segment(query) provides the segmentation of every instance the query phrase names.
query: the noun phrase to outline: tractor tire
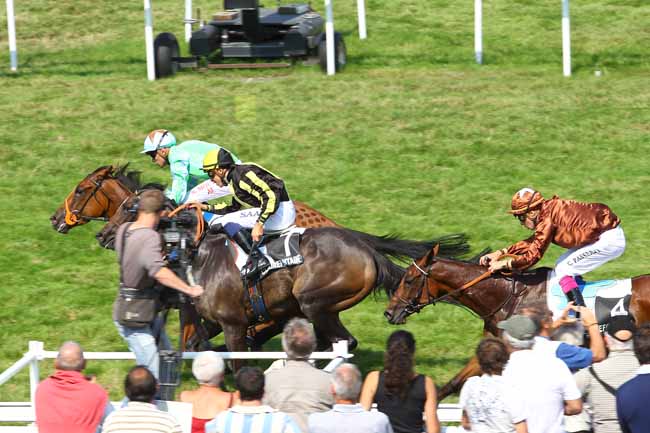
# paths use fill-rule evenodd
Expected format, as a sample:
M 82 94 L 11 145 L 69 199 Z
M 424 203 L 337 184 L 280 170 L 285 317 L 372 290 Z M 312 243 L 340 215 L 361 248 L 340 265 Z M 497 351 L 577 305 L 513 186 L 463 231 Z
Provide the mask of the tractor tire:
M 335 44 L 334 48 L 335 68 L 336 72 L 342 71 L 347 62 L 347 52 L 343 37 L 340 33 L 336 32 L 334 34 L 334 40 Z M 327 57 L 326 38 L 324 34 L 318 46 L 319 63 L 323 72 L 327 73 Z
M 166 32 L 158 34 L 154 41 L 154 58 L 156 78 L 162 78 L 174 75 L 178 70 L 178 64 L 176 60 L 179 56 L 179 46 L 176 37 L 171 33 Z

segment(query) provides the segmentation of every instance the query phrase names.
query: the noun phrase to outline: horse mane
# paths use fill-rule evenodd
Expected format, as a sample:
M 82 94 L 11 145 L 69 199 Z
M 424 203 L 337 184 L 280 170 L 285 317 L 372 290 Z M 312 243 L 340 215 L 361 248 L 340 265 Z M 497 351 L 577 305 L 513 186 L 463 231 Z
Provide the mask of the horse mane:
M 116 179 L 125 185 L 130 191 L 134 192 L 142 187 L 141 182 L 141 171 L 126 171 L 130 163 L 127 163 L 114 169 L 112 173 L 112 177 Z

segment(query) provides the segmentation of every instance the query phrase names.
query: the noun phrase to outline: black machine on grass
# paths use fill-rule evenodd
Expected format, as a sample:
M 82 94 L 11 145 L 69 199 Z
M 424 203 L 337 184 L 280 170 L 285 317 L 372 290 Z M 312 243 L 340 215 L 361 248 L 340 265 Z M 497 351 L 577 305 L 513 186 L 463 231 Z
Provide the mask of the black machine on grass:
M 259 5 L 259 0 L 224 0 L 224 11 L 213 14 L 213 19 L 192 33 L 189 43 L 191 57 L 181 57 L 177 38 L 171 33 L 162 33 L 157 36 L 154 43 L 156 74 L 157 78 L 173 75 L 180 68 L 194 68 L 203 64 L 210 68 L 253 68 L 290 66 L 286 63 L 225 63 L 224 59 L 301 59 L 316 58 L 325 72 L 327 65 L 326 42 L 323 18 L 307 4 L 294 4 L 280 5 L 275 8 L 264 8 Z M 342 35 L 336 31 L 334 35 L 335 61 L 336 70 L 342 69 L 346 62 L 346 50 Z

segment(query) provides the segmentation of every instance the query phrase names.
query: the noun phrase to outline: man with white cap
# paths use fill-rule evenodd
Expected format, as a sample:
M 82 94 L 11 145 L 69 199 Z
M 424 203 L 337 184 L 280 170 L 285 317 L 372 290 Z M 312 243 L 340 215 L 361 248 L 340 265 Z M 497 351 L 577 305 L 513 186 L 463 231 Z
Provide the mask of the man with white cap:
M 227 187 L 220 187 L 210 180 L 208 176 L 202 169 L 203 159 L 209 151 L 222 149 L 220 145 L 197 140 L 188 140 L 177 145 L 176 137 L 167 129 L 157 129 L 149 133 L 144 140 L 144 146 L 141 153 L 149 155 L 154 163 L 161 167 L 169 165 L 172 178 L 172 186 L 164 194 L 179 205 L 186 202 L 203 202 L 231 194 Z M 236 163 L 241 163 L 240 159 L 229 151 Z
M 535 343 L 535 336 L 539 333 L 539 329 L 531 318 L 521 315 L 514 315 L 507 320 L 499 322 L 497 326 L 503 330 L 503 338 L 512 350 L 509 361 L 504 370 L 502 376 L 506 382 L 518 390 L 523 397 L 526 408 L 526 417 L 529 433 L 564 433 L 563 423 L 565 415 L 574 415 L 582 412 L 582 404 L 581 395 L 576 385 L 572 375 L 566 364 L 551 354 L 532 350 Z

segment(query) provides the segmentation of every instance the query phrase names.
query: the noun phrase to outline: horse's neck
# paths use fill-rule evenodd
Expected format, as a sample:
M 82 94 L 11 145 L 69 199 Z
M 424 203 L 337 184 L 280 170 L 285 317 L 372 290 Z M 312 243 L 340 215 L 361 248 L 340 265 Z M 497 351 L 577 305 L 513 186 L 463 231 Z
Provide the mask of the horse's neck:
M 468 308 L 478 315 L 483 317 L 492 313 L 505 302 L 507 302 L 507 298 L 511 292 L 508 281 L 502 278 L 490 276 L 462 290 L 459 289 L 487 272 L 487 268 L 475 264 L 452 261 L 446 261 L 447 267 L 442 282 L 458 292 L 455 298 L 459 303 Z
M 107 213 L 111 216 L 115 213 L 121 204 L 135 193 L 129 189 L 121 182 L 117 179 L 114 178 L 107 181 L 107 183 L 110 182 L 113 187 L 105 189 L 105 194 L 109 197 L 110 201 L 108 205 Z

